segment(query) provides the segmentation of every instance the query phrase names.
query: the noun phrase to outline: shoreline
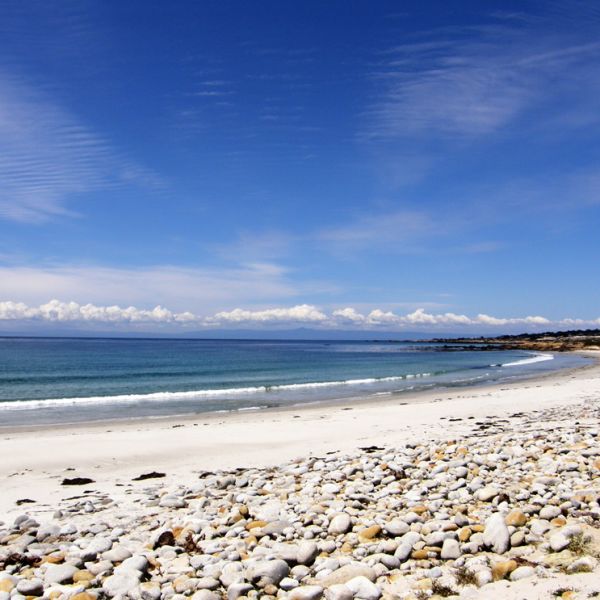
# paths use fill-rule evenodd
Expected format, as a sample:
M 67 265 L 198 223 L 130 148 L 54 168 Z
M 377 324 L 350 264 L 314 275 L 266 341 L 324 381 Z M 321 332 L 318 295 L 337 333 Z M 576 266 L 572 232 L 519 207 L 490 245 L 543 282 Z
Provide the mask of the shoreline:
M 69 474 L 94 479 L 94 489 L 121 497 L 133 478 L 149 470 L 165 472 L 165 483 L 191 480 L 199 470 L 212 470 L 244 466 L 267 467 L 300 457 L 329 452 L 351 452 L 362 446 L 376 445 L 399 446 L 411 442 L 463 435 L 473 419 L 509 414 L 517 410 L 534 410 L 563 404 L 572 405 L 590 389 L 600 391 L 600 353 L 585 353 L 595 363 L 508 383 L 426 391 L 407 395 L 366 398 L 228 413 L 217 413 L 95 422 L 57 426 L 39 426 L 0 429 L 0 480 L 4 489 L 0 499 L 0 516 L 23 511 L 15 503 L 25 497 L 36 501 L 27 508 L 37 514 L 51 513 L 55 505 L 74 491 L 60 486 L 60 479 Z
M 245 407 L 221 411 L 189 412 L 170 415 L 152 415 L 117 418 L 101 418 L 84 421 L 75 421 L 63 423 L 43 423 L 28 425 L 0 425 L 0 435 L 24 432 L 88 428 L 126 425 L 137 426 L 149 423 L 170 423 L 174 421 L 189 423 L 202 419 L 216 419 L 220 420 L 238 415 L 257 414 L 286 413 L 292 411 L 302 411 L 306 409 L 331 408 L 347 403 L 353 406 L 388 404 L 400 400 L 413 404 L 431 401 L 431 397 L 447 393 L 453 395 L 463 391 L 487 389 L 495 389 L 499 387 L 508 387 L 555 377 L 562 378 L 576 372 L 600 366 L 600 351 L 590 350 L 575 350 L 564 352 L 581 356 L 593 360 L 591 364 L 561 368 L 547 372 L 518 376 L 511 381 L 500 381 L 477 383 L 470 382 L 464 385 L 448 386 L 441 385 L 429 389 L 409 390 L 371 394 L 364 394 L 274 406 Z

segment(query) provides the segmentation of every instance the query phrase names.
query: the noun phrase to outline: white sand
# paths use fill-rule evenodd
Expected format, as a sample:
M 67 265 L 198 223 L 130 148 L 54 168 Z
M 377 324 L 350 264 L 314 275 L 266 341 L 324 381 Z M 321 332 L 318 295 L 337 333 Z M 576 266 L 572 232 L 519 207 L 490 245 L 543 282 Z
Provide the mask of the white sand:
M 375 445 L 398 446 L 408 442 L 429 439 L 451 438 L 472 431 L 473 419 L 578 403 L 600 394 L 600 366 L 593 366 L 512 384 L 386 397 L 381 401 L 346 401 L 336 404 L 229 414 L 200 415 L 156 420 L 147 420 L 16 430 L 0 429 L 0 518 L 26 511 L 32 514 L 51 513 L 59 500 L 82 492 L 81 488 L 60 486 L 63 477 L 90 477 L 95 481 L 94 490 L 109 493 L 115 500 L 127 493 L 130 502 L 135 494 L 135 484 L 131 485 L 131 478 L 150 471 L 159 471 L 167 473 L 165 484 L 195 481 L 197 471 L 277 464 L 296 457 L 335 451 L 349 451 L 361 446 Z M 35 503 L 19 507 L 14 503 L 23 498 L 34 499 Z M 449 418 L 462 420 L 449 422 Z

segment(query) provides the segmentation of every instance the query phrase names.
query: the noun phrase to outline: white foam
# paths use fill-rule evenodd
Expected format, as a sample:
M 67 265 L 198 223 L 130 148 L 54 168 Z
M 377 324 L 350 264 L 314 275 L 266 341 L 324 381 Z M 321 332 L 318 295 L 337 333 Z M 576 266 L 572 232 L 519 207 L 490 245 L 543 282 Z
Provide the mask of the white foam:
M 501 367 L 507 367 L 518 366 L 542 362 L 554 359 L 554 355 L 550 354 L 537 354 L 527 358 L 516 361 L 502 364 Z
M 29 410 L 43 408 L 113 404 L 122 404 L 142 402 L 181 401 L 190 401 L 203 399 L 236 396 L 283 391 L 365 385 L 398 381 L 415 377 L 424 377 L 430 375 L 427 373 L 375 378 L 370 378 L 322 382 L 317 382 L 264 386 L 199 390 L 179 392 L 159 392 L 144 394 L 129 394 L 102 396 L 5 401 L 0 402 L 0 410 Z

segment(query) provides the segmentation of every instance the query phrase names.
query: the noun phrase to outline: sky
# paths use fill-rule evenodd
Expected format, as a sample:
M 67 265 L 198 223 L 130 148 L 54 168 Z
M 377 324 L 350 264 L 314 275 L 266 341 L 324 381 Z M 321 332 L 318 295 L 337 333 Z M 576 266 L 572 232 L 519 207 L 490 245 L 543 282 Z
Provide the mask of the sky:
M 0 5 L 0 332 L 57 330 L 178 332 L 297 327 L 470 332 L 600 327 L 600 8 L 591 2 L 361 1 L 91 1 L 4 0 Z

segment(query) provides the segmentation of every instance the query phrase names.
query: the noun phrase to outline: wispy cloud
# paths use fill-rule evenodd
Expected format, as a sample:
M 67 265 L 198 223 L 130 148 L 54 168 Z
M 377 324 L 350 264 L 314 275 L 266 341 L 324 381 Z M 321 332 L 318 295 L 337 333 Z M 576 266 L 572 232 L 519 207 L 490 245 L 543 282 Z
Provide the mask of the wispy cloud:
M 0 298 L 16 300 L 30 304 L 43 303 L 50 297 L 66 298 L 81 303 L 93 303 L 99 305 L 108 305 L 117 302 L 124 304 L 148 307 L 148 302 L 165 306 L 177 311 L 192 311 L 205 314 L 210 311 L 229 310 L 242 303 L 248 306 L 260 306 L 270 302 L 285 301 L 325 290 L 331 292 L 331 286 L 328 282 L 310 281 L 295 282 L 287 269 L 279 265 L 266 262 L 250 262 L 243 264 L 238 263 L 232 266 L 210 267 L 181 267 L 164 265 L 132 268 L 101 267 L 92 265 L 33 267 L 21 266 L 0 266 Z
M 0 218 L 26 222 L 41 222 L 53 217 L 76 214 L 71 201 L 86 193 L 117 186 L 137 184 L 155 186 L 160 182 L 157 176 L 118 153 L 108 142 L 89 128 L 74 115 L 57 104 L 51 97 L 20 77 L 0 70 Z
M 590 104 L 597 106 L 599 80 L 596 68 L 600 55 L 600 42 L 585 40 L 585 33 L 580 30 L 571 35 L 567 33 L 559 35 L 539 22 L 532 26 L 528 22 L 508 23 L 504 20 L 487 26 L 440 30 L 423 33 L 422 38 L 391 48 L 372 75 L 375 85 L 380 91 L 369 111 L 368 136 L 385 138 L 422 136 L 426 134 L 464 137 L 483 136 L 498 131 L 542 105 L 548 122 L 552 122 L 558 114 L 588 107 L 584 112 L 597 122 L 598 116 L 588 109 Z M 559 107 L 552 107 L 552 101 L 562 99 Z M 535 122 L 539 125 L 542 115 L 536 114 Z M 572 102 L 564 102 L 566 96 Z

